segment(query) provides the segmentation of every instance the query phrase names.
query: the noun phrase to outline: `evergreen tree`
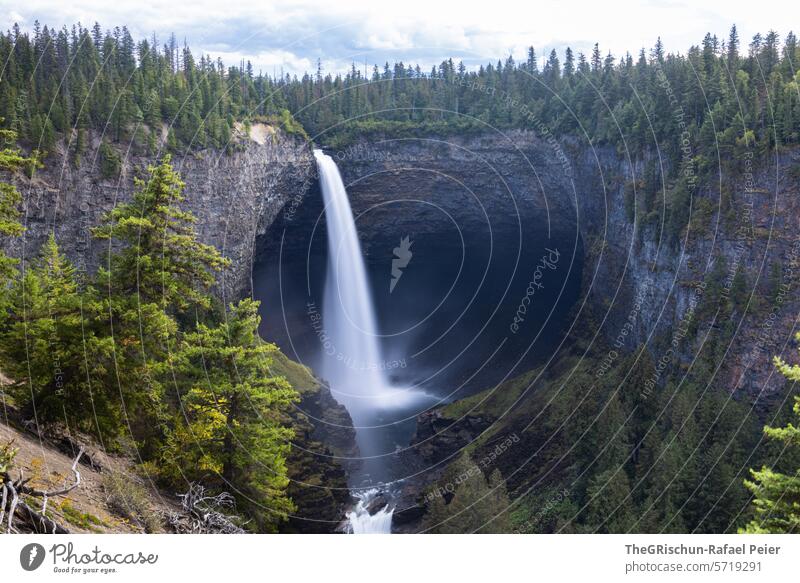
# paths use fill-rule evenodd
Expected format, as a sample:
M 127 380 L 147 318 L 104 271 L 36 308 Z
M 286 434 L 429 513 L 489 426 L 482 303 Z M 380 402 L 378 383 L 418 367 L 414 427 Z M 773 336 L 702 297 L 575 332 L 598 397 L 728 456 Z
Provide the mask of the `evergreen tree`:
M 248 299 L 231 306 L 225 322 L 213 328 L 198 323 L 197 331 L 186 335 L 177 351 L 166 363 L 178 386 L 181 412 L 164 450 L 164 466 L 176 468 L 180 475 L 198 478 L 210 475 L 220 488 L 233 491 L 238 501 L 239 509 L 256 518 L 259 531 L 271 530 L 294 508 L 284 492 L 288 484 L 285 460 L 293 432 L 284 426 L 286 409 L 298 396 L 285 379 L 270 373 L 271 358 L 278 348 L 259 339 L 258 302 Z
M 445 475 L 440 482 L 450 487 L 445 490 L 455 490 L 452 496 L 435 496 L 429 505 L 423 527 L 426 532 L 443 534 L 452 533 L 504 533 L 511 532 L 508 510 L 511 503 L 506 490 L 505 484 L 498 470 L 493 471 L 487 477 L 471 460 L 466 452 L 449 466 Z
M 0 182 L 0 234 L 4 237 L 16 237 L 22 234 L 23 228 L 19 221 L 20 214 L 19 207 L 21 200 L 21 196 L 15 186 L 4 182 Z M 0 170 L 13 172 L 17 171 L 29 162 L 14 145 L 17 135 L 13 130 L 0 130 Z M 4 291 L 7 281 L 14 273 L 14 267 L 17 261 L 0 250 L 0 295 Z
M 145 446 L 144 455 L 152 455 L 163 437 L 169 415 L 165 400 L 163 379 L 154 374 L 154 370 L 166 359 L 179 334 L 178 317 L 186 314 L 190 307 L 206 312 L 211 306 L 209 291 L 215 280 L 214 274 L 228 263 L 214 247 L 199 242 L 193 227 L 195 219 L 191 213 L 181 210 L 183 183 L 166 158 L 160 165 L 150 167 L 148 180 L 136 180 L 136 189 L 132 201 L 116 207 L 104 217 L 103 224 L 92 231 L 98 239 L 109 241 L 109 258 L 106 266 L 99 269 L 96 277 L 98 294 L 86 308 L 98 316 L 98 336 L 112 341 L 111 362 L 103 361 L 106 376 L 99 379 L 106 386 L 115 388 L 126 423 Z M 118 246 L 122 248 L 114 254 L 111 249 Z
M 751 470 L 752 480 L 746 480 L 745 485 L 752 493 L 754 497 L 753 502 L 755 518 L 741 531 L 747 533 L 800 533 L 800 468 L 791 473 L 782 473 L 766 466 L 758 470 Z M 763 431 L 769 439 L 783 442 L 787 447 L 796 449 L 800 443 L 800 425 L 790 423 L 784 427 L 776 428 L 766 426 Z M 796 382 L 800 381 L 800 366 L 788 364 L 776 357 L 776 365 L 780 371 L 789 381 Z M 800 417 L 800 397 L 795 397 L 794 412 Z M 800 341 L 800 333 L 796 338 Z
M 83 321 L 80 292 L 74 267 L 59 251 L 52 232 L 41 250 L 41 257 L 16 281 L 11 293 L 10 314 L 6 327 L 0 335 L 0 358 L 4 369 L 16 382 L 14 393 L 28 415 L 43 424 L 62 423 L 68 432 L 83 431 L 98 434 L 111 430 L 115 432 L 120 420 L 111 406 L 103 385 L 90 382 L 96 370 L 86 370 L 97 362 L 87 351 L 98 347 L 90 321 Z
M 168 155 L 159 165 L 148 167 L 149 177 L 146 181 L 135 179 L 136 191 L 131 202 L 116 207 L 104 217 L 103 225 L 94 229 L 94 234 L 98 239 L 115 240 L 123 244 L 124 248 L 110 259 L 110 270 L 102 269 L 99 274 L 99 280 L 115 294 L 125 297 L 135 295 L 141 303 L 154 302 L 167 309 L 184 310 L 193 304 L 205 308 L 210 307 L 209 290 L 215 281 L 215 274 L 230 263 L 213 247 L 199 242 L 193 227 L 196 220 L 192 213 L 181 210 L 179 206 L 184 199 L 183 194 L 184 183 L 173 169 Z
M 590 532 L 626 533 L 633 525 L 634 517 L 632 510 L 633 503 L 630 496 L 631 492 L 629 478 L 623 469 L 614 470 L 610 469 L 595 475 L 590 482 L 586 492 L 589 499 L 586 511 L 586 522 Z

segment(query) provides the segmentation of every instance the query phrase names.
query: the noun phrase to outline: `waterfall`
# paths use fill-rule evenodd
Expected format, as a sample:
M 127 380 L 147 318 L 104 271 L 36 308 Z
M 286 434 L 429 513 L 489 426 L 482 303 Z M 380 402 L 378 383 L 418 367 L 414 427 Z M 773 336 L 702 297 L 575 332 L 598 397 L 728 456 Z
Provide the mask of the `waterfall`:
M 328 241 L 328 262 L 322 311 L 324 328 L 332 348 L 323 360 L 321 373 L 329 382 L 335 398 L 347 408 L 353 420 L 360 450 L 366 461 L 377 460 L 382 452 L 373 431 L 368 428 L 375 423 L 375 411 L 395 403 L 405 392 L 392 388 L 386 375 L 380 348 L 375 314 L 357 230 L 348 197 L 338 169 L 332 158 L 318 149 L 313 152 L 317 163 L 324 202 Z M 348 516 L 352 533 L 389 533 L 391 529 L 392 509 L 387 505 L 371 515 L 368 510 L 369 502 L 379 491 L 372 489 L 361 494 L 356 507 Z
M 354 509 L 347 514 L 349 527 L 352 534 L 387 534 L 391 533 L 391 525 L 393 510 L 388 504 L 370 514 L 369 504 L 376 496 L 380 495 L 380 491 L 376 489 L 371 489 L 357 496 L 358 502 Z
M 352 415 L 361 416 L 362 412 L 372 410 L 393 393 L 383 369 L 374 309 L 355 223 L 345 188 L 335 162 L 320 150 L 315 150 L 325 208 L 328 237 L 328 268 L 323 305 L 323 318 L 325 330 L 336 350 L 335 357 L 326 359 L 323 372 Z

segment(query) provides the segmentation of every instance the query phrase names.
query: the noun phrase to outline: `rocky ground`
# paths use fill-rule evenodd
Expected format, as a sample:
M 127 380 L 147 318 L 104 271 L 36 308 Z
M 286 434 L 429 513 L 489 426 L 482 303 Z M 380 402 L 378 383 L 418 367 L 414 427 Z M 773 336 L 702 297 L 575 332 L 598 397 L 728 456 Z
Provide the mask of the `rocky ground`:
M 85 440 L 85 452 L 76 468 L 80 474 L 80 485 L 65 495 L 49 500 L 46 516 L 73 533 L 118 533 L 171 532 L 167 519 L 169 515 L 180 511 L 179 501 L 175 495 L 161 491 L 135 472 L 132 461 L 128 457 L 108 454 L 97 444 Z M 8 443 L 17 452 L 11 474 L 15 478 L 20 474 L 30 480 L 27 485 L 42 490 L 52 490 L 71 485 L 74 481 L 72 466 L 78 451 L 77 445 L 65 439 L 53 440 L 17 426 L 9 417 L 0 422 L 0 447 Z M 31 505 L 37 509 L 39 504 L 32 500 Z

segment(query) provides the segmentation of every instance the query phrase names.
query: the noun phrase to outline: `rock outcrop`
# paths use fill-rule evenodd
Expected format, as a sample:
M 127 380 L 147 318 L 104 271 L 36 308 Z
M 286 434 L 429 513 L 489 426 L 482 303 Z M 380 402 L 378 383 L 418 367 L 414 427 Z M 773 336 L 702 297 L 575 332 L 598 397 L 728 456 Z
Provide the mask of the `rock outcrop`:
M 462 137 L 391 139 L 360 143 L 331 154 L 340 166 L 368 253 L 382 253 L 368 242 L 381 240 L 381 229 L 440 237 L 439 248 L 448 244 L 440 234 L 453 219 L 465 233 L 484 233 L 489 223 L 493 233 L 544 231 L 554 240 L 583 242 L 583 292 L 589 301 L 573 314 L 576 321 L 590 312 L 610 344 L 622 337 L 621 352 L 643 343 L 650 345 L 690 322 L 699 328 L 727 324 L 697 321 L 694 305 L 703 295 L 702 285 L 721 261 L 726 265 L 723 293 L 729 292 L 736 269 L 744 272 L 750 304 L 734 316 L 735 333 L 719 379 L 720 385 L 749 398 L 771 396 L 783 386 L 782 378 L 774 373 L 773 355 L 793 359 L 792 334 L 794 317 L 800 310 L 797 264 L 800 259 L 798 173 L 800 149 L 780 150 L 775 156 L 742 162 L 739 178 L 701 184 L 693 196 L 690 226 L 677 244 L 671 244 L 651 227 L 636 228 L 626 209 L 626 193 L 641 182 L 647 160 L 631 160 L 610 147 L 593 147 L 573 142 L 546 141 L 529 131 L 513 131 Z M 776 295 L 770 273 L 778 269 L 780 274 L 775 306 L 763 306 L 763 298 Z M 729 210 L 721 210 L 726 196 L 732 201 Z M 697 344 L 683 356 L 688 361 Z M 661 356 L 654 347 L 655 361 Z
M 221 295 L 228 301 L 250 294 L 253 262 L 257 254 L 257 241 L 283 209 L 289 209 L 305 196 L 315 178 L 315 167 L 311 150 L 305 142 L 276 131 L 260 143 L 242 135 L 230 153 L 207 150 L 172 156 L 172 162 L 186 183 L 184 208 L 197 216 L 196 228 L 201 241 L 216 246 L 231 262 L 231 268 L 222 276 Z M 135 177 L 144 177 L 153 157 L 120 153 L 123 161 L 119 178 L 102 179 L 96 162 L 99 140 L 95 137 L 92 149 L 85 153 L 82 163 L 76 168 L 62 145 L 45 160 L 44 167 L 30 180 L 18 175 L 14 178 L 23 197 L 23 222 L 26 230 L 23 236 L 0 243 L 12 256 L 34 258 L 49 232 L 55 232 L 57 243 L 79 269 L 93 272 L 107 254 L 107 243 L 93 240 L 89 229 L 99 224 L 104 213 L 133 197 Z

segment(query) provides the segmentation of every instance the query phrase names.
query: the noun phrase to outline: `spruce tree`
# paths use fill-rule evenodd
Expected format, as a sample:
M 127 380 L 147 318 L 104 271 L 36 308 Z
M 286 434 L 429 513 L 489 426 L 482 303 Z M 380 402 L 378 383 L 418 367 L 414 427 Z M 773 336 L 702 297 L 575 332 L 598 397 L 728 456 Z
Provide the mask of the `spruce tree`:
M 195 216 L 181 209 L 183 183 L 166 158 L 159 165 L 150 167 L 148 180 L 136 180 L 136 191 L 131 202 L 116 207 L 104 217 L 103 224 L 92 231 L 97 238 L 109 241 L 109 256 L 105 267 L 100 268 L 96 277 L 98 294 L 87 308 L 97 315 L 100 336 L 112 342 L 112 361 L 103 366 L 108 375 L 101 380 L 119 395 L 119 406 L 134 435 L 146 443 L 145 455 L 152 455 L 165 430 L 168 412 L 165 408 L 163 379 L 154 374 L 154 368 L 166 359 L 179 334 L 178 317 L 186 315 L 190 307 L 205 312 L 211 307 L 210 289 L 215 281 L 214 274 L 228 264 L 214 247 L 198 242 L 194 228 Z
M 104 432 L 115 433 L 120 421 L 111 407 L 103 383 L 92 383 L 98 348 L 91 320 L 81 309 L 82 300 L 74 267 L 60 252 L 52 232 L 43 247 L 40 256 L 15 283 L 12 289 L 9 318 L 0 338 L 0 356 L 4 370 L 16 381 L 12 391 L 27 417 L 43 424 L 60 423 L 70 432 L 83 431 L 100 435 Z
M 21 202 L 21 196 L 15 186 L 4 182 L 0 182 L 0 234 L 4 237 L 16 237 L 22 234 L 23 228 L 19 221 L 20 215 L 19 206 Z M 14 145 L 17 138 L 16 132 L 9 130 L 0 130 L 0 170 L 14 172 L 22 168 L 29 162 Z M 0 294 L 4 289 L 8 278 L 14 274 L 14 267 L 17 261 L 0 250 Z M 4 121 L 0 117 L 0 124 Z
M 754 494 L 753 505 L 755 517 L 741 532 L 750 533 L 800 533 L 800 468 L 790 473 L 782 473 L 773 468 L 764 466 L 759 470 L 751 470 L 752 480 L 745 480 L 745 486 Z M 765 426 L 764 431 L 767 438 L 784 443 L 786 447 L 796 450 L 800 444 L 800 424 L 789 423 L 784 427 L 776 428 Z M 776 365 L 782 374 L 791 382 L 800 382 L 800 366 L 788 364 L 779 358 L 775 358 Z M 795 397 L 794 412 L 800 418 L 800 397 Z M 800 333 L 796 337 L 800 342 Z
M 288 481 L 285 461 L 293 431 L 285 425 L 287 407 L 298 397 L 285 378 L 270 373 L 272 355 L 278 350 L 275 345 L 263 342 L 258 335 L 258 302 L 247 299 L 231 306 L 224 322 L 215 327 L 198 324 L 196 331 L 186 335 L 179 348 L 165 364 L 175 380 L 180 411 L 164 451 L 164 466 L 179 470 L 177 474 L 216 483 L 219 488 L 231 491 L 236 496 L 239 508 L 256 519 L 259 532 L 271 530 L 294 508 L 285 493 Z

